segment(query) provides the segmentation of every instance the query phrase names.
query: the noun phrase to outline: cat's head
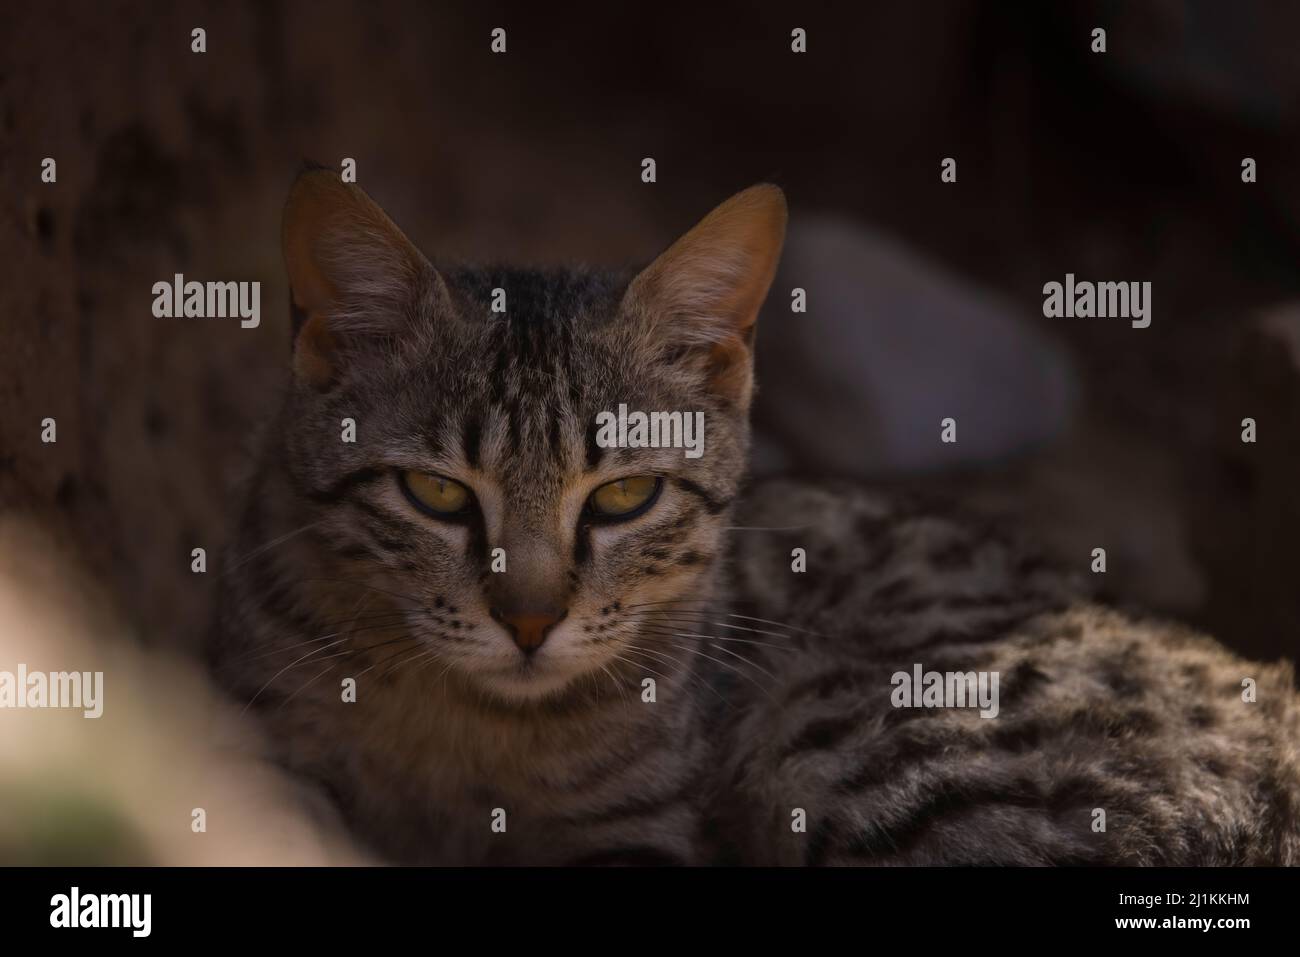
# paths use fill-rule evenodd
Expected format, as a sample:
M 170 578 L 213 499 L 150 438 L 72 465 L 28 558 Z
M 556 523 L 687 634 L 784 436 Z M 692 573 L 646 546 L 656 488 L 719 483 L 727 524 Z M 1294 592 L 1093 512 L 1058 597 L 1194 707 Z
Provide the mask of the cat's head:
M 363 190 L 319 169 L 300 175 L 287 202 L 282 239 L 295 312 L 293 383 L 283 422 L 286 465 L 348 576 L 393 594 L 432 656 L 503 700 L 540 699 L 611 667 L 648 675 L 672 672 L 684 656 L 672 631 L 691 632 L 679 602 L 707 595 L 721 559 L 725 527 L 746 462 L 754 325 L 777 264 L 787 216 L 782 192 L 772 185 L 756 186 L 730 198 L 636 276 L 499 269 L 436 270 Z M 638 413 L 671 413 L 656 420 L 660 447 L 636 447 Z

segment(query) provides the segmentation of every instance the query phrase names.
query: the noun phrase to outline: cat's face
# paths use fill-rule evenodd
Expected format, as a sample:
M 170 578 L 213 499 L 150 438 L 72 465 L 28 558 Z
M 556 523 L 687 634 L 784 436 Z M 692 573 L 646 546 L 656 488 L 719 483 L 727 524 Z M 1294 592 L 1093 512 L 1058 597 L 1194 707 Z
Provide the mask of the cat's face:
M 549 696 L 614 668 L 640 675 L 669 674 L 687 655 L 689 620 L 672 617 L 680 602 L 706 596 L 719 563 L 727 517 L 745 464 L 753 323 L 776 264 L 785 219 L 780 191 L 759 186 L 729 201 L 634 279 L 573 273 L 474 270 L 437 273 L 365 195 L 326 172 L 301 176 L 286 211 L 285 245 L 295 302 L 303 320 L 295 345 L 295 382 L 284 421 L 287 464 L 348 576 L 390 593 L 439 666 L 428 671 L 431 680 L 447 667 L 506 701 Z M 618 412 L 676 412 L 672 430 L 661 428 L 660 447 L 606 447 L 617 431 L 602 414 Z M 687 440 L 691 448 L 663 444 L 669 437 Z

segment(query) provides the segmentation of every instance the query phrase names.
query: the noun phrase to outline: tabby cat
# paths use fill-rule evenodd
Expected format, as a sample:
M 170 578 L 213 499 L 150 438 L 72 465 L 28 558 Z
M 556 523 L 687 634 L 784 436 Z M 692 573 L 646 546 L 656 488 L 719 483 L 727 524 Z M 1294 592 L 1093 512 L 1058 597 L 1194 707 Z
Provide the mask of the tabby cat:
M 436 863 L 955 863 L 1293 863 L 1300 852 L 1300 720 L 1290 667 L 1244 662 L 1198 634 L 1091 605 L 1077 583 L 993 527 L 855 487 L 773 481 L 740 494 L 746 461 L 755 323 L 779 257 L 787 213 L 780 189 L 760 184 L 727 200 L 638 275 L 434 267 L 365 193 L 328 170 L 307 170 L 292 187 L 282 228 L 295 325 L 291 384 L 263 439 L 224 580 L 209 655 L 221 683 L 267 724 L 285 765 L 319 787 L 355 833 L 388 861 Z M 619 408 L 704 413 L 704 456 L 689 459 L 680 448 L 619 448 L 597 441 L 596 416 Z M 1002 680 L 996 718 L 969 707 L 895 708 L 893 675 L 918 667 L 943 672 L 996 672 Z M 793 571 L 794 548 L 806 549 L 807 572 Z

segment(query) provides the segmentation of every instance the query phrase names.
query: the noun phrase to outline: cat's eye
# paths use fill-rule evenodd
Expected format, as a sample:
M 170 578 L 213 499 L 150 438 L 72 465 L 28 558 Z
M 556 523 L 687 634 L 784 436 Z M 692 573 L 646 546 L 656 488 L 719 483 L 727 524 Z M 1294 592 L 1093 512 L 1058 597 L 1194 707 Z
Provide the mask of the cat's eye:
M 655 476 L 637 476 L 620 479 L 600 486 L 589 497 L 587 507 L 590 514 L 604 519 L 630 519 L 648 510 L 657 497 L 661 487 L 661 479 Z
M 435 516 L 452 516 L 464 513 L 470 505 L 471 497 L 468 489 L 463 485 L 445 477 L 413 471 L 403 471 L 399 477 L 401 487 L 407 498 L 420 509 Z

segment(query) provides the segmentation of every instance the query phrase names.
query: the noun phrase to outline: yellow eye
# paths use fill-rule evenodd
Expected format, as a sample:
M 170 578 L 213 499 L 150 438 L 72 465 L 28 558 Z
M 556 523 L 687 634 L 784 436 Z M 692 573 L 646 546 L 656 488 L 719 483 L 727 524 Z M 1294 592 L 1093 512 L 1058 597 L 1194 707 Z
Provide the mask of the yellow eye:
M 654 476 L 634 476 L 608 483 L 596 489 L 589 498 L 588 507 L 591 513 L 604 518 L 629 518 L 646 510 L 657 496 L 661 485 L 660 479 Z
M 411 471 L 406 471 L 401 474 L 401 486 L 408 498 L 419 508 L 434 515 L 451 515 L 463 512 L 469 504 L 470 496 L 468 489 L 459 483 L 444 477 Z

